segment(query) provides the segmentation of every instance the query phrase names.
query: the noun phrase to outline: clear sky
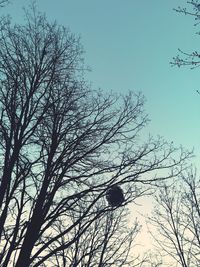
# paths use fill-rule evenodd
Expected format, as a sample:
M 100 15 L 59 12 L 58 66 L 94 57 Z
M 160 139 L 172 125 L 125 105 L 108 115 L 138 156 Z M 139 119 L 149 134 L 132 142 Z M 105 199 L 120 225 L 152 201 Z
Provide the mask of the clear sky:
M 187 52 L 200 49 L 200 36 L 194 34 L 197 30 L 191 17 L 184 16 L 176 13 L 173 8 L 186 5 L 186 0 L 61 0 L 37 0 L 39 10 L 45 12 L 50 21 L 57 20 L 59 24 L 70 27 L 71 31 L 81 36 L 82 43 L 85 49 L 85 62 L 93 70 L 87 74 L 88 80 L 92 82 L 93 87 L 120 92 L 131 90 L 142 91 L 147 100 L 146 109 L 151 121 L 147 131 L 153 134 L 164 136 L 166 140 L 173 141 L 177 145 L 181 144 L 187 148 L 195 148 L 196 155 L 200 155 L 200 96 L 195 91 L 200 88 L 200 69 L 192 70 L 184 68 L 171 67 L 169 63 L 178 52 L 179 47 Z M 27 6 L 29 0 L 11 0 L 12 4 L 0 11 L 11 14 L 15 22 L 21 22 L 23 17 L 22 6 Z M 200 159 L 195 159 L 197 164 Z
M 178 14 L 172 9 L 187 2 L 183 0 L 116 0 L 38 0 L 39 10 L 44 11 L 50 20 L 57 20 L 59 24 L 69 26 L 72 32 L 80 35 L 85 51 L 85 61 L 93 71 L 87 74 L 88 80 L 92 82 L 93 87 L 122 92 L 130 90 L 141 90 L 147 99 L 146 109 L 151 120 L 148 131 L 154 134 L 162 135 L 168 140 L 189 148 L 194 147 L 197 154 L 200 150 L 200 129 L 199 125 L 200 107 L 200 97 L 195 90 L 200 88 L 200 70 L 198 69 L 192 71 L 187 68 L 181 68 L 171 67 L 169 63 L 176 54 L 178 48 L 189 51 L 198 49 L 200 36 L 195 35 L 196 28 L 193 26 L 194 22 L 192 18 Z M 10 13 L 16 22 L 21 22 L 23 17 L 22 6 L 28 6 L 29 0 L 16 0 L 0 12 Z

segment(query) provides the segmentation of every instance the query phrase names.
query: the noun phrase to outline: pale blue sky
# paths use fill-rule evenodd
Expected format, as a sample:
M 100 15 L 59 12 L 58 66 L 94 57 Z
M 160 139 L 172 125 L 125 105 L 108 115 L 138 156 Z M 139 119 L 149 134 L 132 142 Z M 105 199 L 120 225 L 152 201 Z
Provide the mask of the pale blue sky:
M 99 87 L 107 91 L 125 92 L 129 90 L 141 90 L 147 99 L 146 109 L 151 121 L 145 132 L 164 136 L 166 140 L 173 141 L 177 145 L 181 144 L 187 148 L 195 147 L 195 152 L 200 156 L 200 96 L 195 91 L 200 88 L 200 69 L 192 70 L 188 68 L 172 68 L 169 63 L 177 53 L 178 48 L 188 51 L 200 49 L 200 36 L 195 35 L 195 29 L 193 18 L 177 14 L 172 8 L 186 4 L 186 0 L 72 0 L 37 0 L 39 9 L 44 12 L 50 20 L 57 20 L 59 24 L 70 27 L 71 31 L 81 36 L 82 43 L 85 50 L 85 63 L 91 67 L 92 71 L 87 74 L 87 78 L 95 89 Z M 15 22 L 23 22 L 23 15 L 22 6 L 28 6 L 29 0 L 10 0 L 14 2 L 0 11 L 6 14 L 10 13 Z M 147 211 L 150 204 L 149 201 L 143 200 Z M 141 237 L 147 243 L 146 233 L 144 230 Z M 194 162 L 199 163 L 199 157 Z
M 38 0 L 38 8 L 46 13 L 50 20 L 57 20 L 59 24 L 70 27 L 71 31 L 80 35 L 85 51 L 85 62 L 93 69 L 87 76 L 88 80 L 92 82 L 93 87 L 122 92 L 130 90 L 141 90 L 147 98 L 146 109 L 152 122 L 146 131 L 164 136 L 166 139 L 190 148 L 194 146 L 198 154 L 200 150 L 200 128 L 199 124 L 200 112 L 200 97 L 195 90 L 200 88 L 200 68 L 192 71 L 187 68 L 172 68 L 169 63 L 173 56 L 177 55 L 177 49 L 181 48 L 187 51 L 198 49 L 200 38 L 195 33 L 194 21 L 189 17 L 179 15 L 172 9 L 187 2 L 183 0 L 108 0 Z M 11 14 L 15 21 L 21 22 L 23 17 L 22 6 L 27 6 L 28 0 L 17 0 L 1 11 Z

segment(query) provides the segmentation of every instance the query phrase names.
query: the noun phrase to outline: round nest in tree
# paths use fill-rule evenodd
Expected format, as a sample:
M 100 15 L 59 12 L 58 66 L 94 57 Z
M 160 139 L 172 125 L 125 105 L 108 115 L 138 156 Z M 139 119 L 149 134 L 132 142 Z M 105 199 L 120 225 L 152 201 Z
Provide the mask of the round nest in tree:
M 123 203 L 125 199 L 124 198 L 123 190 L 117 185 L 113 185 L 112 187 L 107 190 L 106 194 L 106 198 L 108 202 L 108 204 L 112 206 L 113 207 L 119 206 Z

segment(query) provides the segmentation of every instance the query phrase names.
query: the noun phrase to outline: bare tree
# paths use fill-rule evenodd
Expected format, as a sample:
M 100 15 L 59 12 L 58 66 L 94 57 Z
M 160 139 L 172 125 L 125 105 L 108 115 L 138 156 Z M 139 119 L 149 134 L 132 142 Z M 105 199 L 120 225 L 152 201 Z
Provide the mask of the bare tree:
M 199 266 L 200 264 L 200 216 L 200 207 L 199 203 L 200 199 L 200 181 L 197 177 L 196 171 L 192 170 L 180 174 L 180 179 L 171 184 L 165 183 L 156 199 L 156 205 L 154 211 L 154 213 L 150 219 L 151 224 L 157 229 L 157 234 L 152 234 L 158 245 L 158 248 L 163 258 L 167 257 L 168 260 L 173 259 L 174 266 L 190 267 Z M 179 67 L 184 66 L 188 66 L 192 69 L 196 68 L 200 66 L 200 52 L 196 51 L 189 52 L 179 49 L 179 55 L 173 58 L 173 62 L 171 64 Z M 175 9 L 176 12 L 182 14 L 191 16 L 195 22 L 194 26 L 195 26 L 197 30 L 200 23 L 200 0 L 193 0 L 189 1 L 186 1 L 186 7 L 179 7 Z M 195 34 L 199 35 L 200 31 L 198 30 Z
M 179 55 L 178 55 L 172 59 L 174 60 L 171 63 L 171 64 L 179 67 L 184 66 L 188 66 L 192 69 L 196 68 L 200 66 L 200 52 L 198 51 L 187 52 L 181 49 L 179 49 Z M 191 16 L 195 21 L 194 26 L 198 27 L 200 23 L 200 1 L 198 0 L 193 0 L 191 1 L 187 1 L 188 6 L 186 7 L 179 7 L 175 9 L 176 12 L 182 14 Z M 195 34 L 200 35 L 200 31 L 198 29 Z
M 157 199 L 157 204 L 153 215 L 151 221 L 156 227 L 158 232 L 156 240 L 163 252 L 163 256 L 169 256 L 175 260 L 178 264 L 178 266 L 187 267 L 194 267 L 200 265 L 200 203 L 199 205 L 200 197 L 200 181 L 196 177 L 195 173 L 192 172 L 182 177 L 182 180 L 169 186 L 165 185 Z
M 147 254 L 146 259 L 147 264 L 143 266 L 146 267 L 167 267 L 171 265 L 169 264 L 165 265 L 165 263 L 164 263 L 162 258 L 163 258 L 162 254 L 159 252 L 157 250 L 155 254 L 155 252 L 153 253 L 151 252 Z
M 94 232 L 100 219 L 101 223 L 110 209 L 109 205 L 100 205 L 108 189 L 115 185 L 120 185 L 124 191 L 125 197 L 124 205 L 145 193 L 149 185 L 161 180 L 177 176 L 186 166 L 185 161 L 191 154 L 166 142 L 161 138 L 154 139 L 150 137 L 144 144 L 140 142 L 139 133 L 146 124 L 148 120 L 143 111 L 144 97 L 140 94 L 130 93 L 126 96 L 119 96 L 91 90 L 83 78 L 84 63 L 82 58 L 83 52 L 78 38 L 67 29 L 59 26 L 55 23 L 49 23 L 44 16 L 40 14 L 33 8 L 31 12 L 26 14 L 26 23 L 22 26 L 14 25 L 7 19 L 2 21 L 0 27 L 0 159 L 0 171 L 1 175 L 0 186 L 0 263 L 2 267 L 9 266 L 47 266 L 51 260 L 54 267 L 58 256 L 69 250 L 86 237 L 91 226 Z M 102 259 L 106 260 L 107 250 Z
M 78 223 L 71 233 L 62 238 L 60 245 L 64 245 L 75 238 L 76 239 L 73 245 L 62 251 L 59 251 L 56 255 L 56 266 L 71 266 L 69 267 L 81 266 L 90 267 L 95 266 L 99 267 L 108 266 L 142 266 L 146 259 L 142 259 L 138 256 L 133 257 L 134 249 L 134 245 L 135 238 L 141 227 L 136 220 L 128 223 L 127 220 L 127 209 L 124 207 L 114 211 L 112 209 L 108 210 L 100 219 L 94 221 L 82 235 L 79 234 L 85 226 L 87 221 L 87 217 Z M 61 225 L 66 227 L 66 222 L 62 220 L 56 225 L 56 230 L 59 234 L 61 230 Z M 76 222 L 77 218 L 74 212 L 71 212 L 71 219 L 74 224 Z M 50 261 L 48 266 L 55 266 L 55 260 L 53 264 Z M 82 208 L 80 205 L 79 209 L 79 213 L 82 214 Z M 102 210 L 105 205 L 102 200 Z

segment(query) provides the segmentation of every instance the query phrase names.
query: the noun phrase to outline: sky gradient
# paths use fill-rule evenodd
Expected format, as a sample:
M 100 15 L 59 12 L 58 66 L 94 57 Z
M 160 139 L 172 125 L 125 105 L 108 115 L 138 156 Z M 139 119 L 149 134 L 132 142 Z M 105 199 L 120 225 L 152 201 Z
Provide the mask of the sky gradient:
M 92 71 L 86 74 L 87 79 L 91 82 L 94 89 L 101 88 L 106 91 L 125 92 L 129 90 L 142 91 L 147 100 L 145 108 L 151 121 L 145 131 L 154 135 L 162 135 L 167 141 L 172 141 L 177 145 L 181 144 L 189 149 L 194 147 L 197 157 L 194 161 L 198 165 L 200 152 L 200 129 L 199 125 L 200 111 L 200 96 L 195 92 L 200 89 L 200 69 L 179 68 L 170 66 L 173 57 L 177 55 L 179 48 L 187 52 L 195 50 L 199 51 L 200 36 L 194 34 L 197 30 L 191 17 L 181 15 L 176 13 L 173 8 L 186 5 L 186 1 L 180 0 L 112 0 L 38 0 L 38 6 L 39 10 L 46 13 L 47 17 L 52 21 L 56 20 L 60 24 L 70 28 L 72 32 L 80 36 L 85 52 L 85 63 L 91 67 Z M 23 23 L 23 6 L 27 7 L 28 0 L 17 0 L 0 11 L 5 14 L 9 13 L 16 23 Z
M 80 35 L 85 52 L 85 63 L 91 67 L 92 71 L 87 74 L 87 78 L 92 84 L 93 88 L 100 88 L 120 92 L 125 92 L 129 90 L 142 91 L 147 100 L 145 108 L 151 121 L 147 130 L 153 134 L 158 134 L 170 141 L 174 141 L 177 145 L 181 144 L 188 148 L 194 147 L 198 156 L 200 150 L 199 147 L 200 127 L 197 126 L 200 113 L 200 97 L 195 91 L 200 88 L 199 81 L 199 69 L 191 70 L 184 68 L 171 67 L 169 63 L 177 53 L 178 48 L 188 51 L 197 50 L 200 38 L 195 33 L 194 21 L 189 17 L 178 14 L 172 9 L 187 2 L 182 0 L 154 0 L 150 1 L 128 0 L 124 1 L 118 0 L 83 0 L 58 0 L 39 0 L 38 4 L 39 10 L 44 12 L 51 21 L 57 20 L 59 24 L 69 27 L 73 33 Z M 15 22 L 23 22 L 23 15 L 22 6 L 27 7 L 28 1 L 19 0 L 12 3 L 0 12 L 9 13 Z

